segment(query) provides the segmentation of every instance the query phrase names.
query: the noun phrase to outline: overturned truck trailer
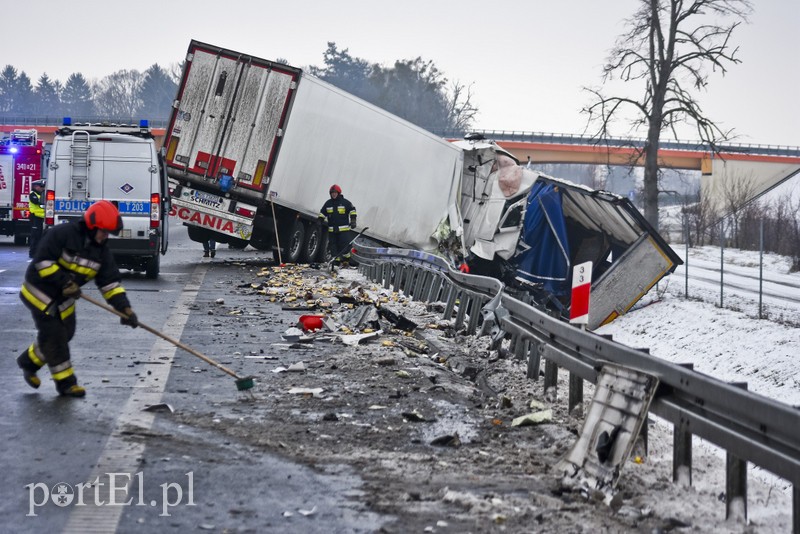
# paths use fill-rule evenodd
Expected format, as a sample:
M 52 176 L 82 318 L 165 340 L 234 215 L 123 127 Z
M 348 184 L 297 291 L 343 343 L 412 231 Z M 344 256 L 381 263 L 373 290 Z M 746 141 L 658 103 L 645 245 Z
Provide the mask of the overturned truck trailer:
M 588 329 L 594 329 L 625 313 L 662 278 L 675 270 L 683 262 L 627 198 L 548 176 L 519 166 L 513 156 L 490 142 L 456 142 L 465 150 L 465 158 L 461 207 L 464 220 L 464 241 L 471 245 L 468 261 L 472 272 L 498 277 L 512 287 L 532 293 L 538 301 L 567 314 L 570 304 L 572 266 L 588 261 L 594 263 Z

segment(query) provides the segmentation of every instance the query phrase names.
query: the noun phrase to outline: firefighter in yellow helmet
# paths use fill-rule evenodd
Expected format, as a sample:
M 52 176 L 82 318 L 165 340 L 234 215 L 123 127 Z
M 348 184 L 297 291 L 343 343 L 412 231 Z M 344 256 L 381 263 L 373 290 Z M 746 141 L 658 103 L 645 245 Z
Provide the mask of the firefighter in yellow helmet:
M 108 304 L 127 316 L 119 322 L 135 328 L 139 323 L 120 282 L 121 276 L 106 242 L 110 233 L 118 234 L 122 227 L 122 221 L 116 206 L 107 200 L 102 200 L 91 205 L 81 219 L 53 227 L 44 234 L 28 267 L 20 293 L 21 300 L 30 310 L 37 329 L 37 339 L 17 359 L 25 380 L 32 388 L 39 388 L 41 381 L 36 372 L 47 363 L 59 395 L 83 398 L 86 390 L 78 384 L 71 362 L 69 344 L 76 329 L 75 303 L 81 292 L 81 286 L 93 279 Z

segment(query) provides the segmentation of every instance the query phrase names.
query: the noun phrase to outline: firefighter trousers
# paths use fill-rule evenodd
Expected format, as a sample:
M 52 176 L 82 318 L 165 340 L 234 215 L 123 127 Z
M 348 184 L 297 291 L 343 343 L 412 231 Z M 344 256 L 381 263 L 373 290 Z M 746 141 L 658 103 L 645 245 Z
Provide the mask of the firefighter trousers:
M 34 374 L 46 364 L 50 371 L 59 392 L 63 392 L 78 383 L 71 364 L 69 342 L 73 338 L 76 328 L 76 319 L 73 306 L 72 313 L 62 318 L 56 312 L 55 316 L 47 314 L 31 306 L 23 300 L 31 312 L 37 331 L 37 339 L 17 359 L 18 364 L 25 372 Z
M 351 255 L 349 243 L 353 238 L 350 231 L 346 231 L 344 232 L 329 232 L 328 235 L 329 240 L 328 241 L 329 252 L 334 263 L 337 264 L 343 261 L 350 261 Z

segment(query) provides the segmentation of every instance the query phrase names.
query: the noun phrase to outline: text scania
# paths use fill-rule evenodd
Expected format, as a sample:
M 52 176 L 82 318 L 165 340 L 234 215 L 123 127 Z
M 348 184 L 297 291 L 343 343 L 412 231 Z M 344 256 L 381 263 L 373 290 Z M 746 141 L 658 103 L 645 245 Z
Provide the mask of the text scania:
M 177 207 L 173 205 L 169 215 L 176 216 L 182 220 L 200 226 L 216 230 L 222 233 L 226 233 L 230 235 L 239 235 L 241 231 L 237 232 L 237 227 L 242 225 L 235 225 L 233 221 L 228 220 L 209 214 L 202 213 L 183 207 Z M 250 235 L 243 237 L 248 239 Z
M 29 493 L 29 510 L 25 517 L 37 517 L 36 509 L 51 502 L 59 507 L 76 506 L 143 506 L 157 507 L 159 502 L 154 499 L 145 503 L 143 472 L 138 472 L 132 475 L 128 473 L 108 473 L 104 475 L 108 480 L 104 483 L 99 476 L 93 481 L 76 484 L 74 488 L 65 482 L 56 483 L 50 487 L 42 482 L 32 483 L 25 486 Z M 168 482 L 161 484 L 161 510 L 160 517 L 170 517 L 169 509 L 178 505 L 195 506 L 193 491 L 194 487 L 193 472 L 186 472 L 186 492 L 182 485 L 176 482 Z M 137 501 L 128 493 L 132 480 L 136 480 L 138 487 Z M 185 494 L 188 499 L 184 502 Z

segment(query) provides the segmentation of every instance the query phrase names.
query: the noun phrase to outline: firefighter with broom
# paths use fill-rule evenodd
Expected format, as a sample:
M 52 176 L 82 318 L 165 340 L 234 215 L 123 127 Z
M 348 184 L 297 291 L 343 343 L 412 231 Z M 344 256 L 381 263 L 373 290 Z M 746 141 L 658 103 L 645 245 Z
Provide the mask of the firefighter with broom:
M 109 234 L 118 234 L 122 229 L 122 220 L 116 206 L 107 200 L 100 200 L 89 207 L 80 219 L 53 227 L 44 234 L 27 269 L 20 293 L 21 300 L 31 312 L 37 331 L 37 339 L 16 359 L 27 384 L 36 389 L 42 383 L 36 372 L 47 363 L 59 395 L 71 397 L 84 397 L 86 392 L 78 383 L 71 363 L 69 343 L 75 332 L 76 325 L 75 304 L 81 293 L 81 286 L 93 279 L 107 303 L 121 314 L 120 323 L 136 328 L 139 323 L 122 286 L 120 273 L 107 243 Z

